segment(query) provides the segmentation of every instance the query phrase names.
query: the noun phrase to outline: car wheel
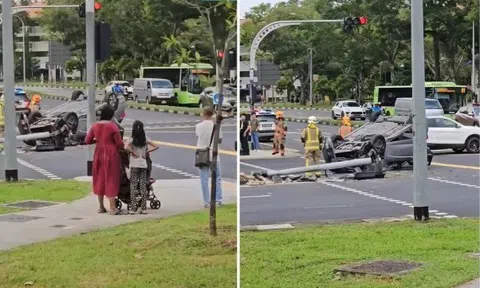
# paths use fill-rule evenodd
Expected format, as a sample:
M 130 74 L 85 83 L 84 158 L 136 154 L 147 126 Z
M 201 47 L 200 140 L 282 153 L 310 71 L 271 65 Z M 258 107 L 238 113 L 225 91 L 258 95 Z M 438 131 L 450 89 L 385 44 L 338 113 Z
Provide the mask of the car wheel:
M 367 119 L 364 117 L 362 117 L 361 120 L 364 121 Z
M 468 153 L 477 153 L 479 152 L 480 144 L 480 140 L 479 136 L 471 136 L 467 139 L 466 144 L 466 149 Z
M 382 158 L 384 157 L 386 146 L 386 142 L 385 138 L 381 135 L 375 135 L 371 140 L 370 142 L 373 147 Z
M 334 111 L 332 111 L 331 115 L 332 119 L 336 120 L 337 118 L 335 115 Z
M 452 150 L 456 153 L 462 153 L 463 152 L 465 148 L 453 148 Z
M 69 112 L 71 113 L 67 113 L 63 118 L 70 130 L 73 134 L 75 134 L 77 130 L 79 121 L 78 116 L 73 112 Z

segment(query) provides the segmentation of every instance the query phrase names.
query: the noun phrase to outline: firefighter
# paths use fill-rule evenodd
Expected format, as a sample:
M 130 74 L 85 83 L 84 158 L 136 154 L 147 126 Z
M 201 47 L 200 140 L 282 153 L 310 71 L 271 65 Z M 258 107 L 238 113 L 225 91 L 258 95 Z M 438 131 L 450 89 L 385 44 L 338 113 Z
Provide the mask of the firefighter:
M 342 119 L 342 126 L 339 128 L 338 133 L 342 138 L 344 138 L 351 133 L 352 133 L 352 129 L 350 119 L 348 116 L 344 116 Z
M 306 167 L 313 165 L 317 165 L 320 164 L 321 150 L 322 149 L 321 144 L 323 143 L 323 139 L 322 134 L 320 130 L 317 125 L 317 118 L 314 116 L 310 116 L 308 119 L 308 125 L 303 129 L 301 139 L 302 143 L 304 144 L 305 154 Z M 314 174 L 311 172 L 304 173 L 308 177 Z M 320 177 L 321 173 L 320 172 L 316 172 L 315 175 Z
M 33 95 L 32 98 L 29 108 L 30 108 L 30 112 L 32 112 L 40 110 L 40 106 L 41 96 L 37 94 L 35 95 Z
M 278 111 L 276 113 L 275 112 L 277 120 L 275 122 L 275 130 L 273 146 L 273 151 L 272 155 L 275 155 L 279 153 L 283 156 L 285 155 L 285 144 L 284 146 L 287 129 L 282 111 Z

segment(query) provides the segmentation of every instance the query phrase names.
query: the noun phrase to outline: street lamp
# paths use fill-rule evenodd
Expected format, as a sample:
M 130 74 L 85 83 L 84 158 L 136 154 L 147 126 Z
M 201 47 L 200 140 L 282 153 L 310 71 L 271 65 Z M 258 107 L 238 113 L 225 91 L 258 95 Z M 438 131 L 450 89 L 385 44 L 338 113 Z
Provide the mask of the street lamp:
M 23 82 L 25 85 L 26 81 L 26 44 L 25 40 L 26 28 L 24 20 L 19 16 L 17 15 L 12 15 L 17 18 L 21 21 L 22 25 L 22 43 L 23 49 L 22 47 L 23 53 L 23 57 L 22 55 L 23 61 Z

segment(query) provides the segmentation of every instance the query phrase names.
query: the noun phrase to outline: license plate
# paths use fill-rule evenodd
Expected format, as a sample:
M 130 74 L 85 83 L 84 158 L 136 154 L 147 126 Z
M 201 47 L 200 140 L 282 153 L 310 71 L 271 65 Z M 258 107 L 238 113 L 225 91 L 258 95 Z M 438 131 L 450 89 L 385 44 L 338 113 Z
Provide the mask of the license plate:
M 272 124 L 266 124 L 261 126 L 263 127 L 261 128 L 271 128 L 272 126 Z

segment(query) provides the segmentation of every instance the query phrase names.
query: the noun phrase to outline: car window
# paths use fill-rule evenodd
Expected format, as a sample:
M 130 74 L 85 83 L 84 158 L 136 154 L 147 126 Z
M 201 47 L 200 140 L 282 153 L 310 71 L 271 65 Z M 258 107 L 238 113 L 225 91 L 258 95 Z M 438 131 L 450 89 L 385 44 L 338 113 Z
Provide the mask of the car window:
M 173 87 L 170 81 L 162 80 L 154 80 L 156 81 L 152 81 L 152 87 L 155 88 L 173 88 Z
M 274 115 L 257 115 L 257 118 L 259 122 L 275 122 L 276 118 L 276 116 Z
M 426 100 L 425 103 L 425 108 L 428 109 L 442 109 L 442 107 L 438 101 L 434 100 Z
M 454 122 L 443 118 L 435 118 L 435 126 L 433 127 L 442 128 L 454 128 L 458 125 Z
M 437 119 L 429 118 L 428 117 L 427 122 L 428 127 L 436 127 L 436 122 L 435 120 Z
M 343 102 L 343 107 L 360 107 L 358 103 L 354 102 L 345 102 L 344 104 Z
M 480 115 L 480 106 L 472 106 L 474 107 L 470 107 L 472 108 L 472 113 L 473 111 L 474 115 Z

